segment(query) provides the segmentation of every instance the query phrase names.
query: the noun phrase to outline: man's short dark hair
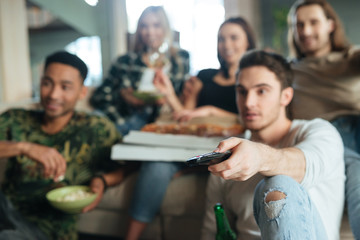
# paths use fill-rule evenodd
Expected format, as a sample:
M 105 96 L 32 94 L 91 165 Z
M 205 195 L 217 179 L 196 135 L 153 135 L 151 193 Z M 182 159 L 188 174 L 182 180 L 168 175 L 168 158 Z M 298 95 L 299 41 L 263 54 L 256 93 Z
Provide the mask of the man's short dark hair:
M 73 54 L 69 53 L 65 51 L 59 51 L 50 55 L 46 58 L 45 65 L 45 71 L 51 63 L 60 63 L 64 64 L 69 65 L 79 70 L 81 76 L 84 82 L 84 79 L 85 81 L 88 71 L 88 69 L 85 63 L 77 56 Z
M 292 86 L 293 78 L 293 72 L 287 60 L 279 54 L 268 52 L 261 50 L 253 50 L 245 54 L 240 61 L 239 72 L 244 69 L 249 67 L 256 66 L 263 66 L 267 68 L 276 75 L 281 84 L 281 90 Z
M 262 50 L 252 50 L 245 54 L 240 61 L 239 70 L 238 74 L 243 70 L 250 67 L 257 66 L 263 66 L 265 67 L 275 74 L 281 85 L 281 90 L 282 90 L 288 87 L 292 87 L 293 77 L 293 72 L 288 61 L 285 58 L 278 54 L 264 51 Z M 291 102 L 286 109 L 287 118 L 292 119 Z

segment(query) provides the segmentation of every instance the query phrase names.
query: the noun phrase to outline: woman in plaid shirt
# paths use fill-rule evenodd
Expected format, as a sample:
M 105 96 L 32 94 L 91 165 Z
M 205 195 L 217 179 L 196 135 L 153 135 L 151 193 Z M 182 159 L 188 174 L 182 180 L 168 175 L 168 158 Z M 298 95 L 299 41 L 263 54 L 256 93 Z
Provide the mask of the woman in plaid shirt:
M 104 113 L 116 124 L 118 130 L 125 136 L 131 130 L 138 130 L 146 124 L 152 122 L 158 115 L 160 106 L 167 101 L 166 97 L 158 100 L 149 102 L 143 100 L 140 96 L 136 94 L 139 89 L 141 80 L 150 75 L 150 82 L 155 74 L 167 74 L 171 81 L 177 94 L 181 92 L 182 85 L 188 76 L 189 68 L 189 53 L 174 46 L 172 40 L 172 32 L 167 17 L 163 8 L 158 6 L 152 6 L 145 9 L 139 19 L 137 29 L 135 35 L 135 47 L 134 51 L 119 57 L 112 65 L 108 75 L 103 82 L 101 86 L 96 89 L 90 100 L 90 104 L 97 110 Z

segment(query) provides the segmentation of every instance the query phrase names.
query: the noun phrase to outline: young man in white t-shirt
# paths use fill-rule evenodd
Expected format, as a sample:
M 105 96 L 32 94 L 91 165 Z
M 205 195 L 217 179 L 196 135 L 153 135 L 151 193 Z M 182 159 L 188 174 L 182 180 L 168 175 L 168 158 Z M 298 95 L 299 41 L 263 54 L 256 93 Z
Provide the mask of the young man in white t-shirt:
M 214 239 L 216 232 L 216 227 L 213 207 L 217 202 L 221 202 L 239 239 L 339 239 L 339 233 L 344 201 L 344 180 L 345 182 L 342 140 L 335 128 L 329 122 L 319 119 L 310 121 L 304 120 L 291 120 L 291 113 L 288 108 L 293 97 L 292 80 L 292 71 L 286 60 L 279 55 L 262 51 L 251 51 L 241 59 L 236 89 L 237 104 L 242 121 L 251 134 L 249 140 L 240 138 L 231 138 L 221 142 L 216 150 L 220 153 L 231 149 L 232 155 L 228 160 L 208 167 L 212 174 L 209 180 L 207 190 L 206 214 L 202 234 L 202 239 Z

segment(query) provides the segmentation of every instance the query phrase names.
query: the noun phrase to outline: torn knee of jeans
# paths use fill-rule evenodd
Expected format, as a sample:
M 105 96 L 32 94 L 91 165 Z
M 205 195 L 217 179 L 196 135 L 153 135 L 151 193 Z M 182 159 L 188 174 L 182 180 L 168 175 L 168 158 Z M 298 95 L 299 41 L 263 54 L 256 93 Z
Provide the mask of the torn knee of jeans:
M 286 203 L 286 194 L 280 191 L 278 191 L 274 190 L 267 193 L 265 197 L 265 212 L 269 219 L 274 219 L 278 217 L 279 217 L 281 211 Z

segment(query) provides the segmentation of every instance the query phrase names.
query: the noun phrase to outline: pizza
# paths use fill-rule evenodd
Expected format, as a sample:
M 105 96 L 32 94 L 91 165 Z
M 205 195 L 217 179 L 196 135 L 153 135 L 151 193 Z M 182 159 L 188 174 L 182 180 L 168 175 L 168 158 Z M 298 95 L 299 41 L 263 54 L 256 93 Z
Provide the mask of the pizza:
M 173 123 L 167 124 L 152 123 L 144 126 L 141 131 L 147 132 L 162 133 L 175 134 L 192 135 L 208 137 L 216 137 L 214 136 L 223 137 L 227 137 L 239 135 L 243 133 L 245 129 L 242 125 L 238 124 L 234 124 L 228 127 L 225 127 L 220 125 L 208 123 L 180 124 Z

